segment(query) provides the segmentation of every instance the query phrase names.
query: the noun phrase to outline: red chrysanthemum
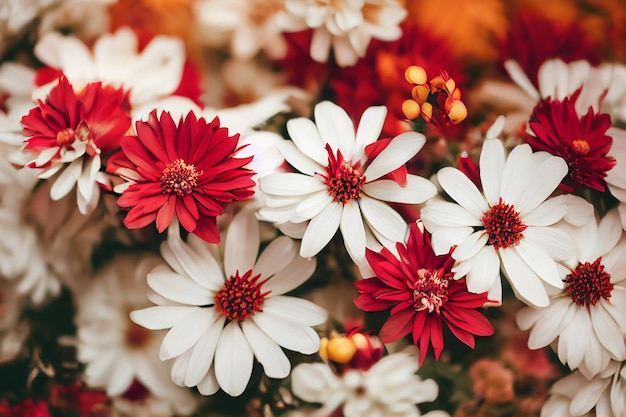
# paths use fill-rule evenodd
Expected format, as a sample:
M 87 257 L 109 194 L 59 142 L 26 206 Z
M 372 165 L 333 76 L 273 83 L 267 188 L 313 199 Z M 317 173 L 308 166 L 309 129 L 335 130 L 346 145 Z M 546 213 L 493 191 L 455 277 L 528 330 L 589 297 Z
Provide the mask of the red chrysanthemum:
M 575 103 L 581 90 L 578 90 L 573 96 L 562 101 L 547 99 L 539 103 L 535 108 L 531 117 L 529 125 L 534 135 L 528 135 L 527 140 L 534 151 L 546 151 L 553 155 L 562 157 L 568 163 L 569 171 L 562 183 L 563 188 L 570 192 L 581 186 L 590 188 L 600 191 L 604 191 L 606 187 L 605 178 L 609 170 L 613 168 L 616 161 L 607 155 L 612 145 L 612 138 L 605 133 L 611 125 L 611 120 L 609 114 L 596 114 L 592 108 L 582 117 L 577 114 L 575 107 Z
M 130 182 L 118 200 L 118 205 L 129 210 L 123 223 L 130 229 L 142 228 L 154 221 L 159 232 L 164 231 L 176 215 L 183 228 L 208 242 L 217 243 L 220 239 L 215 218 L 224 212 L 223 204 L 250 198 L 253 194 L 254 182 L 251 178 L 255 173 L 244 167 L 253 157 L 237 158 L 239 133 L 229 137 L 228 128 L 221 127 L 218 117 L 208 124 L 204 118 L 197 119 L 192 111 L 176 125 L 169 112 L 163 112 L 159 119 L 156 110 L 151 112 L 146 122 L 138 121 L 136 125 L 137 135 L 122 138 L 122 152 L 113 157 L 107 171 L 116 173 Z
M 101 82 L 91 83 L 77 93 L 65 77 L 60 77 L 58 83 L 51 91 L 45 102 L 39 100 L 38 105 L 22 118 L 23 132 L 26 137 L 24 150 L 36 154 L 36 159 L 27 166 L 40 168 L 49 166 L 54 160 L 70 162 L 86 153 L 90 156 L 106 154 L 119 148 L 120 141 L 130 127 L 131 121 L 129 110 L 128 94 L 120 89 L 102 86 Z M 65 158 L 69 151 L 72 156 Z
M 407 244 L 397 243 L 396 248 L 399 254 L 399 259 L 386 247 L 379 253 L 366 249 L 366 258 L 376 277 L 360 280 L 354 284 L 360 295 L 354 302 L 360 309 L 370 312 L 390 309 L 390 316 L 381 328 L 379 336 L 384 343 L 392 342 L 412 333 L 413 343 L 420 348 L 420 365 L 425 359 L 428 349 L 432 345 L 437 360 L 444 349 L 443 322 L 449 328 L 453 335 L 467 345 L 473 348 L 475 344 L 474 336 L 485 336 L 492 335 L 494 330 L 488 319 L 475 309 L 482 307 L 488 300 L 487 293 L 476 294 L 468 292 L 464 279 L 454 280 L 451 270 L 454 260 L 450 255 L 435 256 L 430 243 L 430 234 L 422 233 L 414 222 L 410 228 L 410 232 Z

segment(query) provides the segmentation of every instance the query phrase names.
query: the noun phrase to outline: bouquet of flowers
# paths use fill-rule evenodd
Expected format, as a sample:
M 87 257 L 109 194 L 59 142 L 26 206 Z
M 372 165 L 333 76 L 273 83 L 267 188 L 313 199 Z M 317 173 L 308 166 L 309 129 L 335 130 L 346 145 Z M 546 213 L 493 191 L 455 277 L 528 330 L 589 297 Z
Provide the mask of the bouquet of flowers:
M 0 11 L 0 417 L 124 417 L 217 416 L 302 417 L 626 416 L 626 11 L 619 0 L 555 1 L 447 0 L 3 0 Z

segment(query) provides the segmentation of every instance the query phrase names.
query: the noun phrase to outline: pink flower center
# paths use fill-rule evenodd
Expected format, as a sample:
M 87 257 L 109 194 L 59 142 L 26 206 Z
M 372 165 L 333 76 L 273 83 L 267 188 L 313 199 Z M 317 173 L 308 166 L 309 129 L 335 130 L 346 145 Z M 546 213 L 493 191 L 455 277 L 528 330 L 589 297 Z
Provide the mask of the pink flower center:
M 500 198 L 499 203 L 491 207 L 489 211 L 482 216 L 481 220 L 484 225 L 488 238 L 487 244 L 494 246 L 497 249 L 510 247 L 518 244 L 523 237 L 523 231 L 528 227 L 521 221 L 519 213 L 515 210 L 514 206 L 502 202 L 502 198 Z
M 334 156 L 329 145 L 325 145 L 329 156 L 328 159 L 329 162 L 326 168 L 326 175 L 322 175 L 325 183 L 328 189 L 328 193 L 332 196 L 334 201 L 347 205 L 351 200 L 360 198 L 361 189 L 366 179 L 359 170 L 359 163 L 354 166 L 344 159 L 339 149 Z
M 415 311 L 423 311 L 428 310 L 429 314 L 435 311 L 438 315 L 440 312 L 440 308 L 445 304 L 448 299 L 448 287 L 451 274 L 445 274 L 441 269 L 431 270 L 423 268 L 417 270 L 417 279 L 414 285 L 413 293 L 414 307 Z
M 567 276 L 564 281 L 567 285 L 565 289 L 566 293 L 571 296 L 572 300 L 580 306 L 585 306 L 594 305 L 602 298 L 608 300 L 611 296 L 614 286 L 610 281 L 610 275 L 604 269 L 600 257 L 592 263 L 587 262 L 578 265 L 576 269 Z
M 258 283 L 260 275 L 251 278 L 252 272 L 250 269 L 243 276 L 239 276 L 239 271 L 237 271 L 235 276 L 231 276 L 225 283 L 223 287 L 215 294 L 215 309 L 229 319 L 240 322 L 248 319 L 257 312 L 261 312 L 264 301 L 269 292 L 261 293 L 261 287 L 264 282 Z
M 196 167 L 192 164 L 187 164 L 183 159 L 179 159 L 167 164 L 163 170 L 161 178 L 161 187 L 164 193 L 170 194 L 174 193 L 180 196 L 190 194 L 197 185 L 197 178 L 202 175 L 203 171 L 196 170 Z

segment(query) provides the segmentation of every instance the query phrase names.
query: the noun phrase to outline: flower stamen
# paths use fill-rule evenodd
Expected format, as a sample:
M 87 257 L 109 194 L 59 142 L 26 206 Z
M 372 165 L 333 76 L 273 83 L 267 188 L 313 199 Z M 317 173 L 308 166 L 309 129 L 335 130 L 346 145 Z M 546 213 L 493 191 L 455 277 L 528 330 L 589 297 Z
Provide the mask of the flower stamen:
M 523 231 L 528 227 L 520 220 L 520 214 L 516 211 L 514 206 L 503 202 L 501 197 L 498 203 L 491 207 L 489 211 L 485 213 L 481 219 L 484 225 L 488 238 L 487 244 L 494 246 L 495 249 L 506 248 L 517 245 L 523 237 Z
M 427 310 L 430 314 L 434 311 L 439 315 L 441 307 L 448 301 L 448 287 L 451 274 L 445 274 L 441 269 L 433 270 L 422 268 L 417 270 L 417 280 L 414 285 L 413 293 L 414 307 L 415 311 L 422 311 Z
M 365 181 L 365 178 L 358 169 L 360 164 L 352 165 L 342 157 L 341 150 L 337 150 L 336 157 L 332 152 L 330 145 L 325 145 L 329 156 L 328 159 L 329 163 L 326 169 L 326 175 L 322 175 L 324 182 L 328 188 L 328 194 L 332 196 L 334 201 L 345 205 L 352 200 L 359 199 L 362 187 Z
M 243 276 L 240 276 L 238 271 L 226 281 L 224 285 L 215 295 L 215 309 L 226 317 L 231 320 L 240 322 L 248 319 L 258 312 L 263 312 L 262 308 L 265 298 L 270 292 L 261 293 L 261 287 L 264 281 L 259 283 L 260 274 L 251 278 L 252 270 L 248 270 Z
M 564 280 L 567 285 L 564 291 L 571 297 L 574 302 L 580 306 L 594 306 L 602 298 L 609 301 L 614 285 L 610 281 L 610 275 L 604 270 L 604 266 L 601 263 L 601 256 L 592 263 L 586 262 L 578 265 Z
M 163 170 L 160 180 L 163 193 L 172 194 L 174 193 L 181 196 L 190 194 L 197 185 L 197 180 L 204 172 L 196 169 L 195 165 L 186 163 L 183 159 L 178 159 L 167 164 Z

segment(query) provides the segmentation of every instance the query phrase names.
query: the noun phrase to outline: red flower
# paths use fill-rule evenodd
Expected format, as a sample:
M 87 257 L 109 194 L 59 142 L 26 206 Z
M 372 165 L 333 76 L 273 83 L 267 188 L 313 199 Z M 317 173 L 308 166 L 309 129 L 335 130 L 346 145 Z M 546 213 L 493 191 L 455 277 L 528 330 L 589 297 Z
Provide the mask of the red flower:
M 159 119 L 156 110 L 151 112 L 146 122 L 138 121 L 136 125 L 137 135 L 122 138 L 122 152 L 114 156 L 106 170 L 116 173 L 131 182 L 118 200 L 118 206 L 130 209 L 123 223 L 130 229 L 142 228 L 154 221 L 160 233 L 167 228 L 175 215 L 184 229 L 209 242 L 216 243 L 220 240 L 215 218 L 224 212 L 223 204 L 246 199 L 253 195 L 254 182 L 251 178 L 254 172 L 243 167 L 253 158 L 235 158 L 239 134 L 229 136 L 227 128 L 220 127 L 218 117 L 208 124 L 204 118 L 197 119 L 192 111 L 177 125 L 168 112 L 163 112 Z
M 23 132 L 26 137 L 24 150 L 37 154 L 36 159 L 27 165 L 31 167 L 48 167 L 53 161 L 69 162 L 80 157 L 86 153 L 90 156 L 105 154 L 119 148 L 120 139 L 125 135 L 131 124 L 129 109 L 128 94 L 122 90 L 111 87 L 103 87 L 100 82 L 89 84 L 78 93 L 75 93 L 73 87 L 65 77 L 61 77 L 58 83 L 51 91 L 45 102 L 39 101 L 38 106 L 30 110 L 28 114 L 22 117 Z
M 548 99 L 540 102 L 534 109 L 529 125 L 534 135 L 528 135 L 527 140 L 534 151 L 546 151 L 553 155 L 560 156 L 567 162 L 569 169 L 568 175 L 562 182 L 563 188 L 570 192 L 581 186 L 590 188 L 600 191 L 604 191 L 606 187 L 605 178 L 607 172 L 615 166 L 616 161 L 607 155 L 612 145 L 612 138 L 605 133 L 611 125 L 611 120 L 609 114 L 596 114 L 592 108 L 582 117 L 577 114 L 575 104 L 581 90 L 578 90 L 572 97 L 559 101 Z
M 380 311 L 390 309 L 390 316 L 381 328 L 379 336 L 383 343 L 393 342 L 412 332 L 413 343 L 420 348 L 420 365 L 425 359 L 430 344 L 433 348 L 437 360 L 444 349 L 443 324 L 444 322 L 453 334 L 472 349 L 475 344 L 474 335 L 487 336 L 493 334 L 493 328 L 487 319 L 476 310 L 484 305 L 488 300 L 487 293 L 474 294 L 468 292 L 464 279 L 454 280 L 451 270 L 454 260 L 450 255 L 435 256 L 431 246 L 429 234 L 421 232 L 414 222 L 410 228 L 410 233 L 407 244 L 397 243 L 396 248 L 399 254 L 399 259 L 385 247 L 380 253 L 366 249 L 366 259 L 377 277 L 360 280 L 354 284 L 360 295 L 355 301 L 356 306 L 365 311 Z
M 15 406 L 11 408 L 12 413 L 12 417 L 51 417 L 48 407 L 44 402 L 40 401 L 34 401 L 30 398 Z

